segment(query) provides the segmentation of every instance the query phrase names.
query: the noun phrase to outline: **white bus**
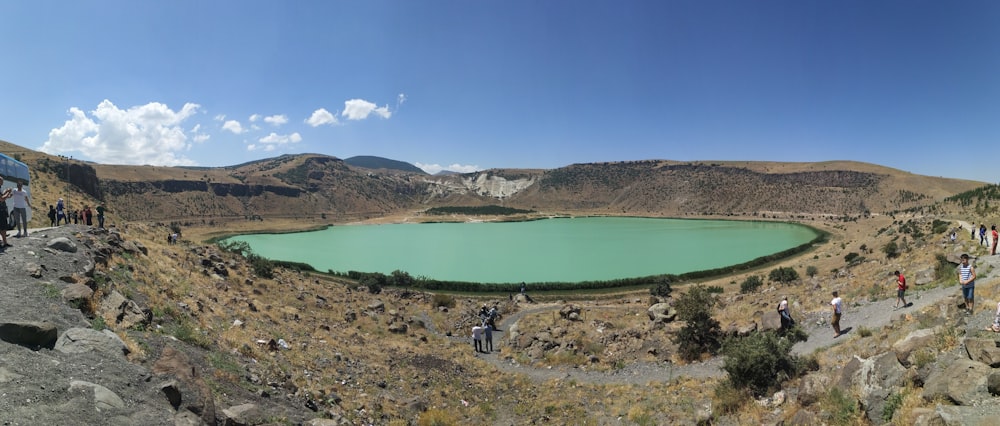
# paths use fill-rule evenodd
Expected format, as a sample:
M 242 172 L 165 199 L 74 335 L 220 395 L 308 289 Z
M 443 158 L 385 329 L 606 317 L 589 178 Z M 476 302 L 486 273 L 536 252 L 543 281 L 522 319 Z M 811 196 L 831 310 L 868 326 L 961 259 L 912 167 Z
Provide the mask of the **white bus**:
M 16 189 L 16 183 L 21 182 L 24 190 L 28 192 L 30 198 L 30 184 L 29 169 L 27 165 L 9 156 L 0 153 L 0 175 L 5 179 L 0 192 L 4 191 L 8 188 Z M 8 210 L 8 216 L 12 221 L 14 216 L 11 214 L 13 207 L 9 201 L 7 204 Z M 27 217 L 30 224 L 32 214 L 31 209 L 27 209 Z

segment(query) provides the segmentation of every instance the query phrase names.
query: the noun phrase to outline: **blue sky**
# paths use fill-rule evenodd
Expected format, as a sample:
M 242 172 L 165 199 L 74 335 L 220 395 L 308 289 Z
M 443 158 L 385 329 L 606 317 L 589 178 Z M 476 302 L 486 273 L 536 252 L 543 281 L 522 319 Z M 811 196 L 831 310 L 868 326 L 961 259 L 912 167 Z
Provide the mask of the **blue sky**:
M 171 1 L 9 1 L 0 5 L 0 138 L 26 147 L 103 163 L 222 166 L 289 153 L 321 153 L 337 156 L 374 155 L 410 162 L 430 171 L 499 168 L 555 168 L 574 163 L 646 159 L 798 161 L 859 160 L 923 174 L 997 182 L 1000 125 L 1000 1 L 676 1 L 672 0 L 618 1 L 542 0 L 522 1 Z

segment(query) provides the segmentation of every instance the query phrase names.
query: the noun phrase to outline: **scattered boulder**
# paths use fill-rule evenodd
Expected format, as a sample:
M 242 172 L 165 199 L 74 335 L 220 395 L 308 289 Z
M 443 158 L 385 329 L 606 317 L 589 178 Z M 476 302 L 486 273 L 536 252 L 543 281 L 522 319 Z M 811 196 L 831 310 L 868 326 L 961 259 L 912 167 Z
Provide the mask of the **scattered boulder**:
M 1000 367 L 1000 343 L 993 339 L 977 338 L 965 338 L 965 346 L 970 359 L 986 364 L 993 368 Z
M 677 313 L 675 309 L 671 307 L 668 303 L 658 303 L 651 306 L 647 309 L 647 315 L 654 324 L 673 322 L 676 318 Z
M 760 330 L 765 331 L 779 330 L 781 327 L 781 319 L 780 314 L 776 311 L 769 310 L 765 310 L 760 317 Z
M 58 251 L 65 252 L 74 253 L 78 250 L 77 246 L 73 241 L 68 238 L 64 237 L 57 237 L 50 240 L 46 245 L 47 248 Z
M 64 302 L 73 306 L 82 307 L 89 301 L 93 294 L 93 290 L 88 286 L 81 284 L 69 284 L 61 292 L 61 296 Z
M 924 386 L 922 394 L 923 399 L 929 402 L 941 398 L 958 405 L 974 405 L 976 402 L 991 398 L 987 390 L 987 381 L 991 371 L 990 367 L 982 363 L 967 359 L 961 358 L 951 362 L 940 362 L 941 368 L 931 374 Z
M 896 355 L 899 362 L 905 367 L 909 367 L 912 363 L 911 356 L 915 350 L 927 346 L 935 339 L 935 335 L 938 331 L 938 327 L 928 329 L 924 329 L 916 330 L 910 333 L 904 338 L 896 342 L 892 346 L 892 350 Z
M 71 328 L 62 334 L 55 344 L 54 349 L 61 352 L 69 354 L 96 351 L 105 354 L 116 356 L 128 355 L 129 351 L 125 344 L 116 334 L 109 330 L 98 331 L 90 328 Z
M 100 411 L 115 408 L 120 409 L 125 407 L 124 401 L 116 394 L 104 386 L 85 381 L 75 380 L 70 383 L 69 391 L 88 391 L 93 392 L 96 411 Z
M 54 324 L 46 322 L 7 322 L 5 323 L 0 323 L 0 339 L 9 343 L 16 344 L 36 350 L 40 348 L 45 348 L 52 349 L 58 339 L 58 331 Z
M 264 419 L 263 414 L 256 404 L 251 403 L 247 403 L 227 408 L 222 410 L 223 422 L 224 426 L 245 426 L 261 424 Z
M 571 304 L 567 304 L 560 309 L 559 314 L 561 318 L 573 321 L 577 321 L 581 319 L 580 315 L 581 311 L 581 307 Z

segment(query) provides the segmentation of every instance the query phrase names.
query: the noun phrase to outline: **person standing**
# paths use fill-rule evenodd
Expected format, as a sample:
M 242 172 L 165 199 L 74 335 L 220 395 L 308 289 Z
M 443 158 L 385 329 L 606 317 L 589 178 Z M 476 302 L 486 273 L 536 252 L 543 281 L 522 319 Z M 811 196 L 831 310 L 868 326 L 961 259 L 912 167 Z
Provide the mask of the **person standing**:
M 96 207 L 95 209 L 97 213 L 98 227 L 99 228 L 104 229 L 105 208 L 103 205 L 103 203 L 99 203 Z
M 54 206 L 49 204 L 49 208 L 48 217 L 50 220 L 50 226 L 54 227 L 55 226 L 57 225 L 56 218 L 57 218 L 57 214 Z
M 998 239 L 999 236 L 1000 238 L 1000 232 L 999 234 L 996 226 L 995 224 L 991 226 L 992 247 L 991 250 L 991 255 L 996 255 L 996 251 Z
M 484 346 L 485 352 L 493 352 L 493 334 L 492 336 L 493 327 L 484 323 L 483 329 L 484 327 L 485 341 Z
M 980 237 L 980 245 L 986 245 L 986 229 L 985 224 L 981 224 L 979 231 Z
M 69 219 L 66 213 L 65 206 L 63 198 L 59 198 L 55 207 L 57 214 L 56 225 L 58 226 L 60 223 L 60 221 L 64 221 L 66 225 L 69 223 Z
M 838 291 L 833 291 L 832 294 L 833 298 L 830 304 L 833 310 L 833 314 L 831 320 L 831 325 L 835 332 L 834 338 L 838 338 L 841 334 L 840 323 L 842 312 L 842 300 L 839 296 Z
M 484 330 L 482 326 L 477 325 L 472 328 L 472 335 L 474 342 L 474 348 L 477 353 L 483 352 L 482 335 Z
M 6 204 L 6 200 L 11 197 L 12 190 L 9 187 L 8 189 L 0 193 L 0 242 L 1 240 L 0 249 L 2 249 L 11 246 L 7 241 L 7 232 L 10 218 L 8 208 Z M 0 186 L 2 186 L 4 179 L 0 175 Z
M 896 304 L 894 309 L 898 309 L 901 301 L 904 308 L 908 305 L 905 299 L 905 291 L 907 287 L 905 276 L 898 270 L 893 273 L 896 277 L 897 289 L 897 297 Z
M 972 314 L 974 307 L 974 296 L 976 273 L 974 267 L 969 262 L 969 258 L 968 254 L 961 254 L 961 263 L 958 268 L 958 277 L 966 307 L 967 314 Z
M 11 202 L 13 210 L 14 218 L 18 232 L 15 236 L 17 238 L 28 236 L 27 209 L 32 208 L 28 194 L 23 188 L 22 182 L 18 181 L 16 184 L 16 189 L 11 192 Z
M 782 331 L 790 329 L 794 322 L 791 317 L 788 308 L 787 296 L 783 298 L 779 303 L 777 310 L 780 316 L 781 326 Z

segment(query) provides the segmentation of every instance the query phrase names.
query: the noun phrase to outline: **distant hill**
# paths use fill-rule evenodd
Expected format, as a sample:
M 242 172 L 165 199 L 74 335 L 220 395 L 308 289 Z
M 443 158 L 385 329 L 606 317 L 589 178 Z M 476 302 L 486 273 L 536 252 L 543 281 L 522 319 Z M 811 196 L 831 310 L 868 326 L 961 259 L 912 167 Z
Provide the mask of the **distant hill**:
M 346 164 L 357 167 L 372 169 L 379 169 L 396 170 L 409 173 L 427 174 L 423 170 L 409 163 L 375 156 L 355 156 L 344 160 Z
M 355 157 L 345 160 L 322 154 L 285 155 L 224 167 L 192 168 L 96 164 L 43 153 L 0 141 L 0 151 L 18 157 L 32 168 L 32 196 L 41 205 L 53 204 L 61 196 L 74 209 L 104 201 L 111 214 L 125 220 L 177 221 L 208 224 L 219 221 L 264 219 L 313 220 L 323 223 L 360 220 L 447 206 L 471 207 L 493 205 L 558 214 L 604 214 L 669 217 L 716 216 L 811 219 L 823 217 L 847 218 L 920 209 L 946 215 L 960 210 L 959 201 L 939 204 L 946 199 L 987 185 L 982 182 L 923 176 L 868 163 L 841 161 L 801 163 L 716 161 L 692 162 L 653 160 L 576 164 L 555 169 L 492 169 L 471 173 L 430 175 L 411 164 L 377 157 Z M 992 211 L 994 202 L 981 207 L 982 215 Z M 37 214 L 32 222 L 45 220 L 45 215 Z

